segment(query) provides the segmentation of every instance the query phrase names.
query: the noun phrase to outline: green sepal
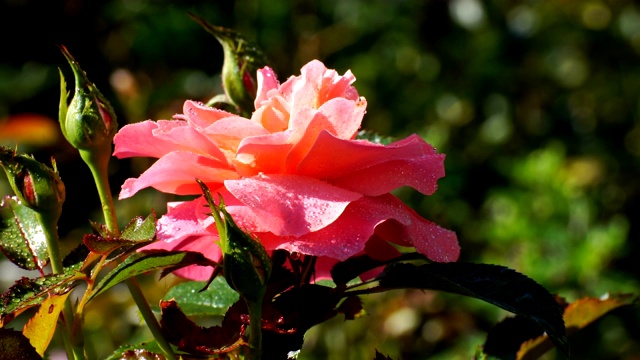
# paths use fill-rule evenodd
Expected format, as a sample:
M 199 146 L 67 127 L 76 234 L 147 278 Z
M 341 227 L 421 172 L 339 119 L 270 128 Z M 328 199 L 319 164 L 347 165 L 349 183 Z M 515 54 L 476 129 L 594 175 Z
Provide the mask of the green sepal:
M 271 274 L 272 268 L 271 260 L 265 248 L 259 241 L 240 229 L 231 216 L 226 210 L 221 196 L 218 205 L 215 204 L 208 188 L 202 181 L 197 180 L 201 187 L 215 221 L 220 240 L 219 244 L 223 255 L 223 266 L 224 276 L 230 287 L 239 292 L 242 297 L 249 301 L 260 302 L 264 294 L 268 280 Z

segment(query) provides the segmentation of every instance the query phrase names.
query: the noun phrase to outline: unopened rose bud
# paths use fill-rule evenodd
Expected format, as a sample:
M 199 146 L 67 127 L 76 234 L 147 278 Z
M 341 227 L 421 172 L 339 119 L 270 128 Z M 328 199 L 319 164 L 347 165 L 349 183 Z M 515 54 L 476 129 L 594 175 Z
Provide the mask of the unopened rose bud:
M 207 187 L 199 181 L 209 205 L 210 209 L 215 220 L 220 239 L 220 246 L 223 256 L 223 268 L 224 276 L 229 286 L 235 290 L 244 298 L 249 301 L 261 303 L 272 268 L 271 260 L 264 246 L 250 235 L 241 230 L 227 211 L 221 197 L 219 206 L 215 204 Z
M 61 50 L 72 68 L 75 79 L 75 92 L 73 98 L 67 108 L 66 86 L 62 72 L 60 72 L 62 93 L 60 101 L 60 123 L 63 134 L 69 143 L 76 148 L 82 150 L 103 151 L 110 155 L 112 139 L 117 131 L 116 115 L 111 105 L 93 83 L 89 81 L 85 73 L 66 48 L 62 46 Z
M 223 87 L 228 99 L 244 113 L 250 114 L 252 112 L 257 91 L 257 70 L 267 66 L 268 62 L 264 54 L 258 46 L 244 38 L 242 35 L 230 29 L 211 25 L 204 20 L 193 15 L 191 15 L 204 29 L 215 37 L 223 47 L 224 57 L 222 72 Z
M 18 154 L 13 150 L 2 147 L 0 147 L 0 165 L 5 171 L 10 184 L 16 195 L 26 206 L 38 212 L 60 215 L 62 205 L 65 199 L 65 188 L 53 161 L 53 169 L 37 161 L 33 157 L 23 154 Z

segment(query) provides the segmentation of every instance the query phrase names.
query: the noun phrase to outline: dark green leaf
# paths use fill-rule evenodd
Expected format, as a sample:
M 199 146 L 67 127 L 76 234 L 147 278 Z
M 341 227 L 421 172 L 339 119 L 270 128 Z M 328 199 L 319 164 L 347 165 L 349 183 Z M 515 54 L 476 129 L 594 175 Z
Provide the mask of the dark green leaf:
M 543 287 L 531 279 L 511 269 L 497 265 L 479 264 L 457 262 L 455 263 L 437 263 L 418 265 L 402 263 L 389 265 L 377 278 L 381 288 L 391 289 L 398 288 L 410 288 L 440 290 L 476 298 L 490 303 L 511 312 L 534 321 L 545 331 L 553 342 L 568 357 L 569 349 L 565 327 L 562 316 L 562 309 L 551 294 Z
M 42 358 L 37 352 L 35 348 L 31 345 L 29 341 L 21 332 L 11 329 L 0 328 L 0 360 L 41 360 Z
M 78 280 L 87 280 L 86 274 L 70 269 L 67 273 L 58 275 L 49 275 L 42 277 L 31 279 L 25 277 L 19 280 L 4 293 L 0 298 L 0 315 L 3 319 L 5 324 L 11 319 L 15 312 L 18 312 L 33 306 L 41 304 L 50 292 L 60 292 L 69 291 L 72 287 L 76 285 Z
M 148 272 L 164 269 L 169 269 L 172 271 L 191 265 L 210 266 L 216 266 L 216 263 L 208 259 L 199 252 L 179 251 L 149 250 L 135 253 L 127 258 L 113 270 L 103 278 L 95 288 L 89 300 L 115 285 L 134 276 Z
M 223 316 L 227 311 L 229 307 L 239 300 L 239 294 L 228 286 L 226 280 L 222 277 L 218 277 L 214 279 L 206 290 L 200 291 L 205 286 L 206 282 L 196 282 L 192 281 L 179 284 L 171 288 L 163 298 L 165 300 L 175 299 L 186 316 Z
M 416 252 L 403 254 L 390 260 L 385 260 L 385 261 L 374 259 L 367 255 L 366 254 L 352 257 L 344 261 L 336 263 L 331 270 L 331 276 L 336 285 L 343 285 L 356 278 L 366 272 L 387 264 L 395 262 L 413 260 L 428 260 L 425 256 Z
M 23 204 L 15 197 L 6 196 L 0 203 L 0 248 L 7 258 L 19 267 L 29 270 L 40 270 L 43 275 L 44 273 L 42 269 L 48 261 L 48 256 L 46 238 L 42 227 L 38 219 L 36 212 Z

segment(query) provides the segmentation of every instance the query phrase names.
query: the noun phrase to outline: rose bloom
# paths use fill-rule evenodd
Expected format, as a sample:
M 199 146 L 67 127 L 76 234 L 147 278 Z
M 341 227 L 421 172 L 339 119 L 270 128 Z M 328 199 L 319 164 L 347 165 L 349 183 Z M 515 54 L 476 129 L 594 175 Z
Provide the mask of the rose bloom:
M 258 88 L 253 115 L 248 119 L 192 101 L 185 101 L 183 112 L 172 120 L 147 121 L 124 126 L 115 137 L 115 157 L 151 157 L 159 159 L 139 177 L 125 180 L 119 198 L 127 198 L 146 187 L 180 195 L 202 195 L 194 200 L 168 204 L 168 212 L 158 220 L 157 241 L 145 248 L 197 251 L 216 261 L 220 259 L 217 230 L 195 178 L 206 183 L 212 193 L 222 195 L 228 211 L 241 228 L 249 232 L 269 250 L 281 249 L 319 257 L 319 266 L 327 268 L 331 264 L 364 252 L 375 258 L 386 258 L 399 254 L 389 242 L 412 247 L 433 261 L 448 262 L 457 260 L 460 250 L 454 233 L 424 219 L 389 192 L 402 186 L 410 186 L 428 196 L 437 189 L 437 180 L 444 175 L 443 157 L 417 135 L 386 145 L 355 139 L 365 113 L 366 102 L 351 85 L 356 79 L 349 70 L 342 76 L 315 60 L 302 67 L 300 76 L 291 77 L 280 85 L 272 69 L 266 67 L 258 71 Z M 180 276 L 194 280 L 207 280 L 213 270 L 208 267 L 191 266 L 175 272 Z

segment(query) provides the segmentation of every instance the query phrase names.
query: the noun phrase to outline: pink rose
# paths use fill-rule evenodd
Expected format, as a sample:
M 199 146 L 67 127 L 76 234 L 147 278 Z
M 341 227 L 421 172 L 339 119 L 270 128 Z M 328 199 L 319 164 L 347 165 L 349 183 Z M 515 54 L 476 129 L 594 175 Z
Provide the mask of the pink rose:
M 428 196 L 437 189 L 437 180 L 444 175 L 444 156 L 416 135 L 386 146 L 355 138 L 365 112 L 366 102 L 351 84 L 356 80 L 348 70 L 343 76 L 314 60 L 301 69 L 301 74 L 280 84 L 270 67 L 259 70 L 255 111 L 250 120 L 191 101 L 185 101 L 183 113 L 173 120 L 148 121 L 124 126 L 116 136 L 114 155 L 120 158 L 138 156 L 154 157 L 159 159 L 138 178 L 129 179 L 123 184 L 120 198 L 126 198 L 149 186 L 168 193 L 200 195 L 201 191 L 194 179 L 203 180 L 214 194 L 221 193 L 228 210 L 240 227 L 254 234 L 268 250 L 281 249 L 320 257 L 325 265 L 364 252 L 378 258 L 397 253 L 388 242 L 414 247 L 433 261 L 444 262 L 455 261 L 459 255 L 459 247 L 454 233 L 424 219 L 389 192 L 406 184 Z M 220 257 L 215 226 L 201 195 L 195 200 L 169 205 L 168 213 L 159 220 L 158 241 L 149 247 L 156 248 L 199 251 L 215 261 Z M 207 279 L 211 272 L 209 268 L 190 267 L 179 272 L 181 276 L 196 280 Z

